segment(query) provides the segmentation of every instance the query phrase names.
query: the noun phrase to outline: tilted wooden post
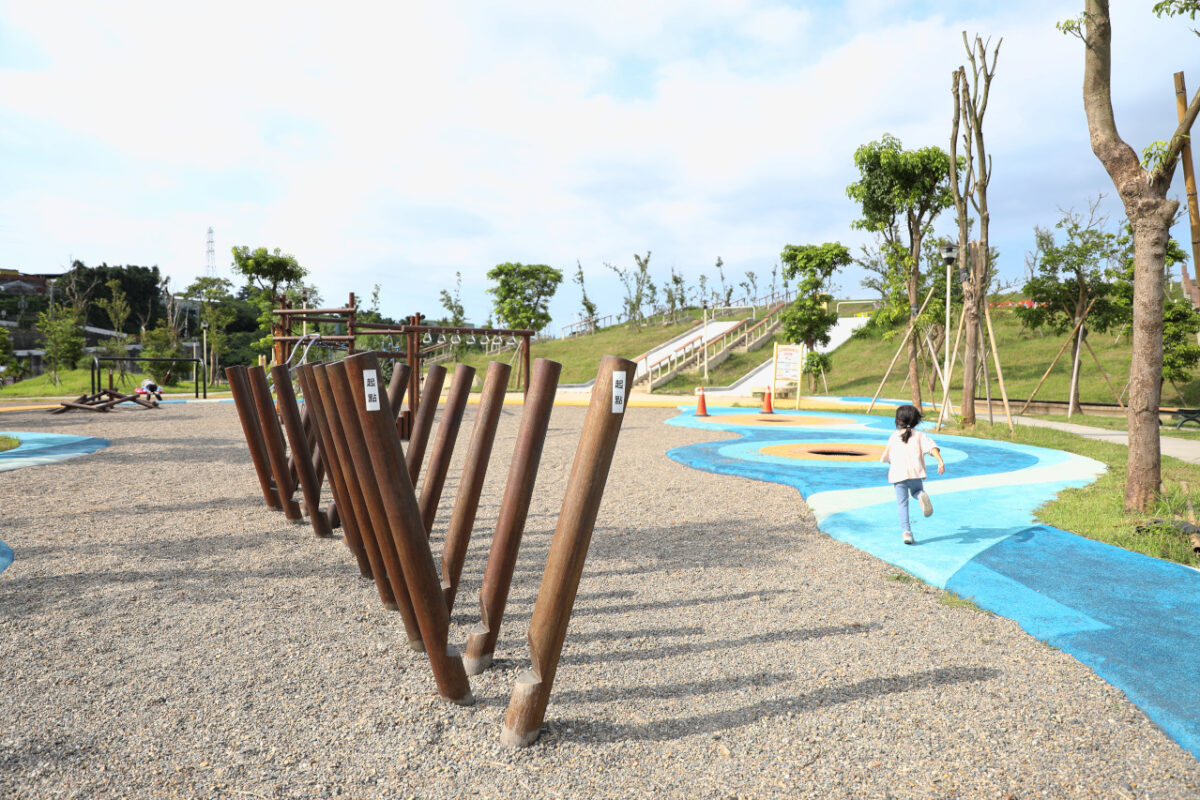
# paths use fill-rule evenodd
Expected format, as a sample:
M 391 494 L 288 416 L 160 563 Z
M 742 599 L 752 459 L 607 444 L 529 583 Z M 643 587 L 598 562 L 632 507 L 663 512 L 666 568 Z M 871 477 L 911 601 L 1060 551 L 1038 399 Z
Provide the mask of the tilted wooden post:
M 431 534 L 444 484 L 476 371 L 473 367 L 460 363 L 456 368 L 447 400 L 439 425 L 428 470 L 422 485 L 419 506 L 427 537 Z
M 317 385 L 312 365 L 303 365 L 297 371 L 310 415 L 320 439 L 322 458 L 336 502 L 336 510 L 341 526 L 345 543 L 355 557 L 363 576 L 369 578 L 373 575 L 362 539 L 348 487 L 322 397 Z
M 371 380 L 378 381 L 378 360 L 372 352 L 349 357 L 343 362 L 366 444 L 370 454 L 394 544 L 399 554 L 412 604 L 440 695 L 454 703 L 466 705 L 474 702 L 460 656 L 448 643 L 449 617 L 442 595 L 433 559 L 395 425 L 393 412 L 384 393 L 376 385 L 374 393 L 369 385 Z
M 362 488 L 363 482 L 357 471 L 355 462 L 349 448 L 347 433 L 343 426 L 343 417 L 327 371 L 327 365 L 319 364 L 311 367 L 312 382 L 319 393 L 333 442 L 346 491 L 361 540 L 363 549 L 369 563 L 369 573 L 375 581 L 381 602 L 392 611 L 400 609 L 377 543 L 378 536 L 368 509 Z
M 538 469 L 562 364 L 539 358 L 533 365 L 533 378 L 525 403 L 497 523 L 488 558 L 480 594 L 481 622 L 470 632 L 464 656 L 464 663 L 469 675 L 479 674 L 491 664 L 509 592 Z
M 439 402 L 441 390 L 446 372 L 445 368 L 438 365 L 430 365 L 420 399 L 419 406 L 414 418 L 406 459 L 411 481 L 415 486 L 420 474 L 426 448 Z
M 507 364 L 492 361 L 488 366 L 474 423 L 471 440 L 461 476 L 450 523 L 444 541 L 442 559 L 442 590 L 448 612 L 452 610 L 488 466 L 511 369 Z
M 396 424 L 399 432 L 402 423 L 401 404 L 408 388 L 411 369 L 408 364 L 393 362 L 393 368 L 392 377 L 387 390 L 389 402 L 396 415 Z
M 528 634 L 532 666 L 518 676 L 505 717 L 500 742 L 512 746 L 528 746 L 539 736 L 587 553 L 625 411 L 628 386 L 637 368 L 633 361 L 606 355 L 600 366 L 549 554 Z
M 259 418 L 266 451 L 285 516 L 288 520 L 299 521 L 304 517 L 298 504 L 293 500 L 294 486 L 291 480 L 287 455 L 280 426 L 263 368 L 256 367 L 248 370 L 247 375 Z
M 270 465 L 262 435 L 261 426 L 246 373 L 248 369 L 242 365 L 226 368 L 227 379 L 263 496 L 268 507 L 278 510 L 283 507 L 278 493 L 273 484 Z
M 316 535 L 322 537 L 332 537 L 332 530 L 328 519 L 320 507 L 321 486 L 314 467 L 307 433 L 304 427 L 288 368 L 281 365 L 273 367 L 271 372 L 275 387 L 278 408 L 290 446 L 307 512 Z
M 371 521 L 374 543 L 379 553 L 397 609 L 401 614 L 408 637 L 409 648 L 420 651 L 424 648 L 421 632 L 405 580 L 405 574 L 394 542 L 389 533 L 389 519 L 381 495 L 380 481 L 368 450 L 367 438 L 372 433 L 363 429 L 355 407 L 356 399 L 344 361 L 327 364 L 325 372 L 337 403 L 337 409 L 344 430 L 348 452 L 353 462 L 368 515 Z M 376 392 L 382 392 L 382 387 L 376 386 Z

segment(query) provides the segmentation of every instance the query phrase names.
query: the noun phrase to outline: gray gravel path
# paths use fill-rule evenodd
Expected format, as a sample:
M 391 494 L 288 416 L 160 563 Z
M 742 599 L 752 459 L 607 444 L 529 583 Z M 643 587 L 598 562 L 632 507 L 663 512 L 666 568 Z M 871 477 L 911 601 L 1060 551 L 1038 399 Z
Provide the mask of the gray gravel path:
M 1007 620 L 943 603 L 944 594 L 818 532 L 794 489 L 692 471 L 665 458 L 666 449 L 721 434 L 662 425 L 670 410 L 631 409 L 626 420 L 542 736 L 529 750 L 513 751 L 498 744 L 502 718 L 516 672 L 527 663 L 524 635 L 585 409 L 556 408 L 495 668 L 472 680 L 477 705 L 462 709 L 437 700 L 426 661 L 406 649 L 399 615 L 384 611 L 341 541 L 319 540 L 262 505 L 231 403 L 49 417 L 39 412 L 4 413 L 0 428 L 105 436 L 113 446 L 83 459 L 0 474 L 0 537 L 14 548 L 17 560 L 0 578 L 0 798 L 457 798 L 562 797 L 1172 798 L 1200 797 L 1200 766 L 1118 693 L 1069 656 L 1037 642 Z M 474 604 L 521 409 L 505 413 L 451 632 L 458 645 L 478 619 Z M 458 473 L 452 470 L 437 530 L 445 529 Z M 474 410 L 467 412 L 460 458 Z

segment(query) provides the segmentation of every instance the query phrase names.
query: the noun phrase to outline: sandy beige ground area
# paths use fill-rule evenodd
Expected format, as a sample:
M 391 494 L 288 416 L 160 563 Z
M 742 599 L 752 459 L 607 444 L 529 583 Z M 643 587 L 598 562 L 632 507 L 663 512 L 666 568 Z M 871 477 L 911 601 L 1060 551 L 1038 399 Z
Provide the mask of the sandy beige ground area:
M 108 414 L 17 412 L 0 415 L 0 429 L 59 432 L 109 438 L 110 448 L 67 462 L 0 473 L 0 535 L 17 557 L 0 579 L 0 798 L 609 798 L 1187 798 L 1200 796 L 1200 766 L 1116 691 L 1071 657 L 1029 638 L 1013 622 L 942 602 L 943 594 L 817 531 L 797 492 L 787 487 L 691 471 L 664 456 L 669 448 L 722 435 L 664 425 L 669 409 L 631 409 L 625 423 L 541 739 L 531 749 L 509 750 L 498 739 L 513 679 L 527 661 L 524 637 L 585 409 L 556 408 L 494 669 L 472 680 L 477 705 L 463 709 L 438 700 L 424 656 L 407 650 L 400 617 L 384 610 L 341 540 L 322 540 L 263 505 L 232 405 L 191 403 Z M 506 408 L 452 626 L 452 642 L 461 645 L 478 618 L 475 603 L 521 408 Z M 458 467 L 451 474 L 433 540 L 437 554 L 457 484 Z M 459 458 L 476 411 L 468 410 Z

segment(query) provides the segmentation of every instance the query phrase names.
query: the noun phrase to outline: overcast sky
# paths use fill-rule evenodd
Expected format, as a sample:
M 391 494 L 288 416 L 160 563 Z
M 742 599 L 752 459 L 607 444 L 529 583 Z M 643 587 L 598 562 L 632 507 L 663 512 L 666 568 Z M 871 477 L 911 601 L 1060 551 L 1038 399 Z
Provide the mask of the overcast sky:
M 651 273 L 661 283 L 672 266 L 694 284 L 720 255 L 731 283 L 753 270 L 765 284 L 784 245 L 840 241 L 856 249 L 865 237 L 850 228 L 859 213 L 844 191 L 855 178 L 853 151 L 887 132 L 911 148 L 949 145 L 951 71 L 965 61 L 962 32 L 1003 40 L 984 130 L 993 159 L 992 234 L 1004 279 L 1019 280 L 1034 229 L 1104 192 L 1114 226 L 1122 214 L 1107 176 L 1090 151 L 1081 98 L 1083 43 L 1055 31 L 1054 22 L 1079 14 L 1083 1 L 935 2 L 856 0 L 849 2 L 411 2 L 39 2 L 0 2 L 0 266 L 32 272 L 60 271 L 71 262 L 157 265 L 179 289 L 204 272 L 207 228 L 214 227 L 218 273 L 229 278 L 232 246 L 280 248 L 298 257 L 328 302 L 340 304 L 351 290 L 365 298 L 378 282 L 384 314 L 441 316 L 439 295 L 461 270 L 467 315 L 479 324 L 492 312 L 485 274 L 495 263 L 548 263 L 568 275 L 551 306 L 554 330 L 578 318 L 579 290 L 569 279 L 579 261 L 602 314 L 620 311 L 620 282 L 604 263 L 633 268 L 632 254 L 652 251 Z M 1177 122 L 1172 73 L 1185 70 L 1191 92 L 1200 87 L 1200 45 L 1187 20 L 1156 19 L 1149 0 L 1114 1 L 1114 95 L 1119 131 L 1138 150 L 1171 134 Z M 840 296 L 867 297 L 853 268 L 839 277 Z M 955 225 L 947 212 L 935 227 L 949 234 Z

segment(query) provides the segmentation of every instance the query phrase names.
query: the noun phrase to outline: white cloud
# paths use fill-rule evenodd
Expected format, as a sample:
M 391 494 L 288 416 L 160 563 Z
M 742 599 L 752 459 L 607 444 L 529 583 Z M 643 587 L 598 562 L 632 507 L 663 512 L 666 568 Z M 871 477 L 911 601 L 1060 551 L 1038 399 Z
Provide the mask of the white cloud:
M 0 21 L 45 53 L 46 68 L 7 71 L 0 83 L 0 116 L 26 128 L 57 131 L 55 144 L 19 139 L 0 160 L 21 159 L 30 173 L 68 146 L 90 154 L 69 178 L 1 194 L 0 263 L 42 270 L 62 265 L 67 250 L 88 261 L 156 263 L 185 283 L 202 269 L 204 229 L 215 225 L 221 266 L 231 244 L 278 246 L 299 256 L 330 299 L 382 282 L 385 312 L 438 311 L 437 294 L 462 269 L 468 311 L 479 320 L 487 315 L 484 272 L 500 260 L 544 261 L 569 271 L 580 258 L 601 308 L 615 308 L 621 291 L 602 261 L 629 265 L 631 253 L 653 250 L 656 269 L 677 265 L 692 281 L 721 254 L 732 272 L 769 270 L 784 242 L 862 240 L 848 225 L 857 213 L 845 196 L 855 147 L 890 131 L 910 146 L 947 145 L 951 69 L 963 61 L 961 30 L 1005 37 L 986 127 L 996 165 L 993 230 L 1016 270 L 1033 222 L 1052 223 L 1057 205 L 1078 205 L 1108 183 L 1089 151 L 1079 95 L 1082 51 L 1052 27 L 1078 4 L 1014 3 L 990 15 L 861 0 L 847 8 L 746 1 L 700 3 L 673 1 L 658 3 L 243 4 L 216 3 L 186 11 L 159 3 L 126 2 L 97 5 L 10 4 Z M 1158 21 L 1145 8 L 1116 8 L 1114 91 L 1122 131 L 1138 146 L 1167 135 L 1174 112 L 1169 62 L 1195 45 L 1185 24 Z M 566 283 L 554 311 L 572 315 L 578 290 Z

